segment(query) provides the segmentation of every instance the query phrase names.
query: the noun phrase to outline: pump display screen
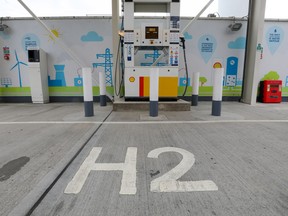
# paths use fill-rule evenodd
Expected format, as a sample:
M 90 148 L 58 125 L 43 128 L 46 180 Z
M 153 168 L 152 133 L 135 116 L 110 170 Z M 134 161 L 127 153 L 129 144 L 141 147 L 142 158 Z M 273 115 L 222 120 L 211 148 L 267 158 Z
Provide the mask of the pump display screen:
M 159 39 L 159 27 L 157 26 L 150 26 L 148 27 L 149 26 L 145 27 L 145 39 Z

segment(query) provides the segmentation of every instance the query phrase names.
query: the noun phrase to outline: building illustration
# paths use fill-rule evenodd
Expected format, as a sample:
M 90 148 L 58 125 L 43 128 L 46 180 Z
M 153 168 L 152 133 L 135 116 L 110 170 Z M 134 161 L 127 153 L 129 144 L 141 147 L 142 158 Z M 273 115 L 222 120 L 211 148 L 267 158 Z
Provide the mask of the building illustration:
M 56 72 L 55 80 L 52 80 L 50 76 L 48 76 L 48 85 L 52 87 L 56 87 L 54 86 L 61 87 L 65 87 L 66 85 L 66 83 L 64 71 L 65 65 L 54 65 L 54 68 Z

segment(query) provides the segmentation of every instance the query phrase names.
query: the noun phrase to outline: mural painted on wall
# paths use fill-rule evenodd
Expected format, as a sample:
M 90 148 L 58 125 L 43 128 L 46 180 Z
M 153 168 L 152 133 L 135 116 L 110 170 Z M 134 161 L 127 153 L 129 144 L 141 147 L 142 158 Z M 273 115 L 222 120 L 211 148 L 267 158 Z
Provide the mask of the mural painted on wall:
M 28 47 L 40 47 L 40 40 L 38 36 L 32 33 L 27 33 L 29 34 L 25 34 L 22 39 L 22 47 L 25 52 L 26 53 L 27 53 Z
M 208 80 L 206 79 L 208 78 L 201 76 L 203 77 L 199 77 L 199 81 L 202 88 Z
M 22 87 L 22 82 L 21 69 L 21 65 L 28 66 L 28 65 L 20 60 L 19 60 L 16 50 L 15 51 L 15 56 L 16 64 L 9 70 L 12 71 L 16 68 L 17 68 L 18 73 L 19 85 L 21 89 Z M 11 84 L 12 86 L 12 82 L 11 80 Z
M 66 65 L 54 65 L 55 73 L 55 77 L 56 77 L 55 79 L 51 79 L 50 75 L 49 77 L 48 75 L 48 85 L 52 87 L 65 87 L 66 85 L 66 81 L 64 72 L 65 66 Z
M 243 80 L 242 81 L 242 77 L 239 76 L 239 60 L 241 60 L 237 57 L 232 57 L 234 56 L 227 58 L 226 76 L 224 80 L 226 81 L 225 84 L 225 86 L 233 87 L 238 86 L 242 86 Z M 230 41 L 228 44 L 228 48 L 232 50 L 241 50 L 245 51 L 246 45 L 246 37 L 242 36 L 237 38 L 233 41 Z
M 226 72 L 226 86 L 232 87 L 236 86 L 237 82 L 238 66 L 238 58 L 236 57 L 229 57 L 228 59 L 227 57 Z
M 268 80 L 279 80 L 280 76 L 278 73 L 279 72 L 273 71 L 271 71 L 266 74 L 264 76 L 261 80 L 261 81 Z
M 185 77 L 179 77 L 179 86 L 181 87 L 185 87 L 187 83 L 187 78 Z M 190 84 L 191 82 L 191 78 L 188 78 L 188 86 L 191 86 L 191 84 Z
M 74 78 L 74 86 L 77 87 L 82 87 L 83 85 L 83 79 L 79 74 L 78 76 Z
M 192 40 L 193 36 L 192 38 L 192 35 L 187 32 L 185 32 L 184 35 L 185 40 Z
M 9 77 L 2 77 L 4 78 L 0 78 L 0 80 L 1 86 L 5 86 L 7 88 L 10 86 L 12 86 L 12 79 Z
M 112 74 L 112 67 L 113 65 L 112 60 L 113 54 L 110 53 L 110 49 L 108 48 L 106 48 L 104 54 L 96 54 L 96 58 L 99 59 L 103 60 L 105 62 L 97 63 L 93 63 L 93 68 L 95 68 L 99 67 L 104 68 L 106 83 L 106 85 L 111 86 L 113 85 Z
M 244 37 L 239 37 L 234 41 L 232 41 L 228 43 L 228 48 L 231 49 L 242 49 L 244 50 L 246 46 L 246 38 Z
M 186 87 L 187 80 L 186 73 L 186 72 L 185 68 L 181 68 L 180 70 L 179 68 L 179 87 Z M 189 76 L 188 79 L 188 84 L 187 86 L 191 86 L 191 82 L 192 80 Z
M 214 65 L 213 63 L 213 68 L 215 69 L 219 68 L 223 68 L 222 65 L 223 64 L 219 61 L 215 61 Z
M 90 31 L 85 35 L 81 36 L 81 41 L 84 42 L 101 42 L 103 41 L 103 37 L 98 34 L 98 33 L 94 31 Z
M 199 40 L 198 44 L 198 48 L 201 55 L 206 64 L 207 64 L 212 57 L 217 47 L 217 42 L 214 36 L 210 35 L 203 35 Z
M 281 27 L 277 26 L 271 26 L 266 33 L 266 40 L 269 50 L 270 51 L 273 56 L 281 45 L 283 41 L 284 37 L 284 31 Z
M 230 34 L 222 30 L 228 26 L 230 22 L 229 20 L 198 20 L 199 24 L 197 28 L 188 28 L 184 35 L 186 42 L 187 60 L 189 71 L 189 87 L 187 91 L 187 96 L 192 92 L 191 83 L 192 74 L 196 72 L 200 72 L 201 82 L 201 86 L 199 90 L 199 95 L 208 96 L 212 96 L 212 88 L 213 74 L 215 63 L 219 62 L 225 69 L 223 96 L 239 96 L 241 93 L 241 89 L 244 64 L 244 55 L 246 39 L 245 36 L 245 22 L 241 30 Z M 24 91 L 24 86 L 29 87 L 29 67 L 27 67 L 23 56 L 26 56 L 28 46 L 37 46 L 43 49 L 47 53 L 48 57 L 49 83 L 50 89 L 54 96 L 65 95 L 73 96 L 77 92 L 82 92 L 83 80 L 80 73 L 77 73 L 79 67 L 58 45 L 51 46 L 52 40 L 46 32 L 32 20 L 28 20 L 23 24 L 23 20 L 13 20 L 13 28 L 7 36 L 0 32 L 0 41 L 2 47 L 6 46 L 10 47 L 10 61 L 3 60 L 3 55 L 0 60 L 1 67 L 0 70 L 0 93 L 13 88 L 19 88 L 19 92 Z M 56 37 L 61 37 L 68 47 L 84 60 L 87 66 L 97 64 L 97 70 L 105 70 L 107 73 L 107 86 L 112 86 L 112 73 L 113 69 L 111 52 L 108 54 L 105 49 L 112 49 L 111 23 L 111 19 L 107 18 L 99 19 L 82 18 L 73 23 L 70 19 L 52 20 L 46 20 L 48 26 L 51 26 L 56 31 L 52 34 Z M 286 64 L 288 56 L 281 48 L 288 47 L 288 40 L 285 38 L 288 30 L 288 22 L 267 22 L 265 27 L 266 41 L 262 46 L 266 52 L 260 64 L 260 71 L 259 80 L 265 76 L 268 71 L 277 71 L 280 77 L 287 86 L 287 93 L 283 92 L 288 96 L 288 69 Z M 137 65 L 143 63 L 150 65 L 161 52 L 146 51 L 137 61 Z M 185 88 L 186 75 L 180 69 L 179 76 L 179 95 L 182 95 L 181 90 Z M 180 48 L 180 53 L 179 68 L 184 68 L 183 52 Z M 139 23 L 151 21 L 144 18 L 138 21 Z M 231 62 L 232 57 L 236 58 L 233 65 Z M 14 50 L 17 50 L 17 55 L 20 59 L 16 60 L 16 54 Z M 182 21 L 185 27 L 185 23 L 189 20 Z M 105 57 L 106 53 L 111 57 Z M 160 65 L 166 63 L 164 60 Z M 14 94 L 12 90 L 9 95 Z M 23 86 L 20 90 L 19 86 Z
M 60 37 L 62 34 L 58 28 L 53 27 L 51 30 L 51 34 L 49 34 L 47 35 L 49 39 L 47 40 L 52 41 L 55 43 L 55 36 L 56 38 L 60 38 Z

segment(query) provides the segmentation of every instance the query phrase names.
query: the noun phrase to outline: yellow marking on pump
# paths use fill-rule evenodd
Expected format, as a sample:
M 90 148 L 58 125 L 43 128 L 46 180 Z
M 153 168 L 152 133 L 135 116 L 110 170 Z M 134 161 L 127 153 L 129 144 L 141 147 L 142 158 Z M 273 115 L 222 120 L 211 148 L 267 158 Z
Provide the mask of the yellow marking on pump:
M 178 77 L 160 77 L 159 80 L 159 96 L 162 97 L 177 97 L 178 95 Z
M 144 77 L 144 97 L 149 97 L 150 95 L 150 77 Z
M 177 97 L 178 95 L 178 77 L 159 77 L 159 97 Z M 148 77 L 144 77 L 144 97 L 149 97 L 150 93 L 150 78 Z

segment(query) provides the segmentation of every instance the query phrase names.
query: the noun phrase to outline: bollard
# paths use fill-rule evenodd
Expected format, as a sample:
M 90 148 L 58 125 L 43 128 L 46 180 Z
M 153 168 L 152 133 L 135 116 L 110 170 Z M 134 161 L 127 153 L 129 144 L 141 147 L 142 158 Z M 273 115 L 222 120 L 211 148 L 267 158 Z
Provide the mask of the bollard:
M 107 105 L 106 96 L 106 82 L 105 73 L 106 72 L 102 71 L 100 72 L 99 73 L 99 80 L 100 96 L 100 106 L 105 106 Z
M 89 117 L 94 116 L 93 99 L 92 79 L 92 73 L 91 68 L 82 68 L 83 83 L 84 105 L 85 117 Z
M 158 109 L 159 91 L 159 68 L 152 68 L 150 71 L 150 116 L 153 117 L 157 117 L 158 115 Z
M 223 84 L 223 80 L 224 68 L 215 68 L 214 73 L 213 93 L 212 104 L 212 115 L 215 116 L 221 116 L 221 104 L 222 98 Z
M 200 73 L 198 72 L 194 73 L 193 74 L 193 84 L 192 88 L 193 88 L 192 92 L 192 96 L 191 105 L 194 106 L 198 106 L 199 85 L 199 81 Z

